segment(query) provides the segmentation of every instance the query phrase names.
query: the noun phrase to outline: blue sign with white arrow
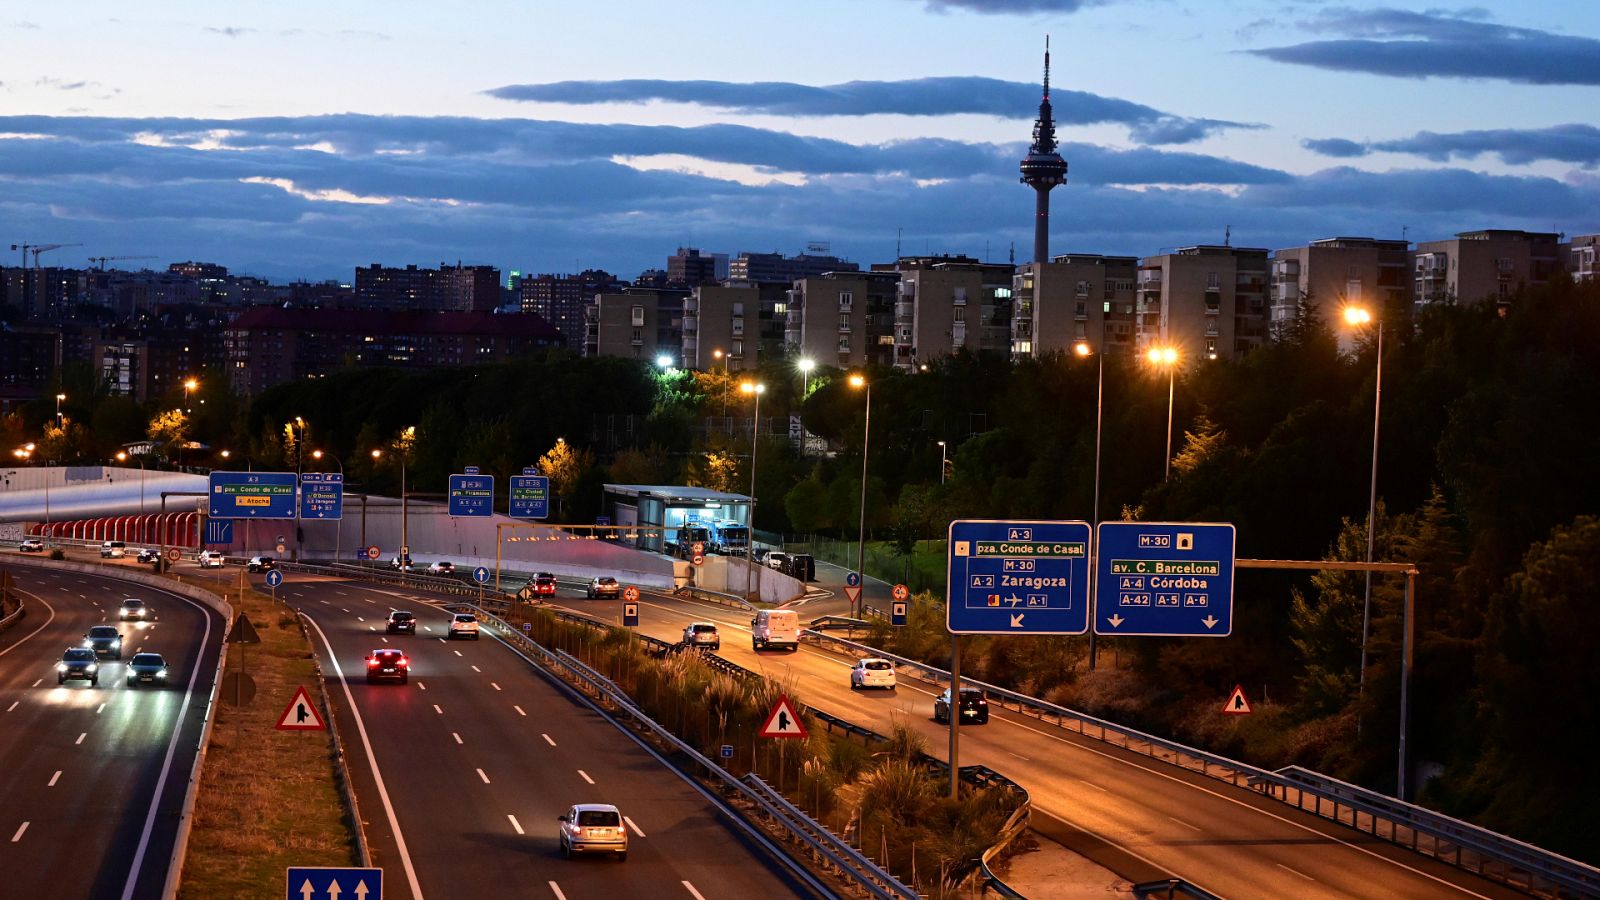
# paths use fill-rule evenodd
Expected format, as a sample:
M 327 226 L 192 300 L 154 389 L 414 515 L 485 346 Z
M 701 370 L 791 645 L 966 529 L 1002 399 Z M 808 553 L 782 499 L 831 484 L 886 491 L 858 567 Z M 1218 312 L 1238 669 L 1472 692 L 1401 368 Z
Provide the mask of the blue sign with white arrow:
M 230 545 L 233 540 L 233 521 L 229 519 L 207 519 L 206 523 L 204 543 L 210 545 Z
M 542 519 L 547 518 L 549 513 L 549 478 L 541 475 L 511 475 L 508 515 L 513 518 Z
M 289 867 L 287 871 L 286 900 L 375 900 L 382 900 L 382 868 L 349 868 Z
M 259 519 L 295 519 L 296 474 L 292 472 L 235 472 L 213 471 L 208 476 L 208 517 L 214 519 L 254 518 Z
M 281 571 L 277 569 L 272 569 L 267 572 L 265 578 L 266 584 L 270 587 L 275 588 L 283 583 L 284 577 Z
M 488 582 L 490 578 L 490 570 L 483 566 L 479 566 L 474 569 L 473 574 L 473 580 L 479 584 L 484 584 Z
M 846 584 L 850 587 L 858 587 L 861 583 L 861 577 L 859 573 L 852 571 L 847 573 L 846 578 Z
M 1088 558 L 1090 526 L 1082 521 L 1022 521 L 956 520 L 950 524 L 948 548 L 947 627 L 952 634 L 1082 634 L 1088 630 L 1089 567 Z
M 1231 634 L 1236 531 L 1232 524 L 1187 523 L 1102 522 L 1098 533 L 1095 631 L 1102 635 L 1223 637 Z
M 449 478 L 449 490 L 448 515 L 454 517 L 489 517 L 493 513 L 494 479 L 493 475 L 463 474 L 451 474 Z

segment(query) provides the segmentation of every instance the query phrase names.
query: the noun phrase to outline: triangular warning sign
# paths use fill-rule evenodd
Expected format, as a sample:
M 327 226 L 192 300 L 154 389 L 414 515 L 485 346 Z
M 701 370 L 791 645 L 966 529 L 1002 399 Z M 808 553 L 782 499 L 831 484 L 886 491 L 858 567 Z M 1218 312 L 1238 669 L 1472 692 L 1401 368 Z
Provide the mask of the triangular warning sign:
M 1222 709 L 1223 714 L 1239 715 L 1250 714 L 1252 710 L 1245 696 L 1241 686 L 1236 685 Z
M 242 611 L 236 618 L 233 628 L 228 633 L 226 643 L 237 644 L 261 644 L 260 638 L 252 623 L 248 619 Z
M 863 589 L 859 586 L 846 586 L 844 589 L 848 600 L 851 604 L 855 604 L 859 599 Z
M 297 690 L 292 700 L 278 721 L 276 728 L 280 730 L 311 731 L 325 729 L 325 725 L 305 686 L 301 686 Z
M 794 707 L 786 696 L 781 696 L 771 711 L 759 733 L 760 737 L 777 738 L 806 738 L 809 734 Z

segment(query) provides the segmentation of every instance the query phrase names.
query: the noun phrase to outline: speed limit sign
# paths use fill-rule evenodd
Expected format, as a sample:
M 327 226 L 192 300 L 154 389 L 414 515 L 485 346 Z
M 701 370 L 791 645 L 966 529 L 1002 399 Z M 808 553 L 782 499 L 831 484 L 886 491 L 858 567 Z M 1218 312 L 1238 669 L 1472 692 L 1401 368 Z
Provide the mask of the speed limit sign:
M 902 584 L 895 584 L 892 590 L 893 599 L 903 601 L 909 597 L 909 591 L 906 585 Z
M 626 601 L 631 602 L 638 601 L 640 594 L 639 590 L 636 586 L 630 585 L 624 588 L 623 593 L 623 597 Z
M 704 556 L 705 547 L 704 543 L 700 541 L 694 541 L 691 547 L 692 555 L 699 556 Z

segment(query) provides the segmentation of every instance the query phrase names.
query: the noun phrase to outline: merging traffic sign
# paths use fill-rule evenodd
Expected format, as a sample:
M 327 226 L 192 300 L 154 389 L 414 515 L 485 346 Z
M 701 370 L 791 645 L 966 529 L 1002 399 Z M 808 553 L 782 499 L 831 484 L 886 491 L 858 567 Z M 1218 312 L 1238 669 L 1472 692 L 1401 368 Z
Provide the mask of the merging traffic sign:
M 338 520 L 342 518 L 343 473 L 306 473 L 301 476 L 300 513 L 302 519 Z
M 949 528 L 947 627 L 952 634 L 1082 634 L 1088 630 L 1089 524 L 1079 521 L 1021 521 L 955 520 Z
M 508 515 L 513 518 L 543 519 L 549 516 L 549 477 L 534 474 L 528 469 L 524 469 L 523 474 L 511 476 Z
M 1186 523 L 1105 522 L 1099 524 L 1095 629 L 1101 635 L 1190 636 L 1224 637 L 1231 634 L 1236 531 L 1232 524 Z
M 1250 714 L 1252 710 L 1248 701 L 1245 696 L 1241 684 L 1236 686 L 1221 710 L 1224 714 L 1235 715 L 1243 715 Z
M 371 868 L 287 867 L 286 900 L 382 900 L 382 868 Z
M 276 726 L 278 730 L 305 731 L 324 730 L 325 726 L 306 688 L 301 686 L 297 690 L 292 700 L 281 716 Z
M 760 737 L 802 739 L 808 737 L 808 732 L 792 704 L 786 696 L 781 695 L 772 709 L 759 733 Z
M 296 474 L 292 472 L 236 472 L 212 471 L 208 478 L 208 517 L 214 519 L 256 518 L 261 519 L 295 519 Z
M 489 517 L 493 513 L 494 479 L 493 475 L 465 474 L 451 474 L 449 478 L 448 515 L 452 517 Z

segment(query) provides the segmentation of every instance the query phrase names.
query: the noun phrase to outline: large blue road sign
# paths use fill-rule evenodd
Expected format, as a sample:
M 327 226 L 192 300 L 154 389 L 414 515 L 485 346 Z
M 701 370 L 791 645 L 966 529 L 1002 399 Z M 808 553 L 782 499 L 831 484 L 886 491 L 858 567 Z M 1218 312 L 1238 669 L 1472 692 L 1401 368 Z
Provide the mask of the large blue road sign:
M 493 513 L 494 479 L 492 475 L 451 474 L 449 478 L 449 490 L 448 515 L 454 517 L 489 517 Z
M 209 476 L 208 499 L 208 516 L 213 519 L 220 518 L 295 519 L 296 474 L 292 472 L 232 472 L 212 471 Z
M 301 476 L 301 519 L 322 519 L 337 520 L 342 518 L 342 505 L 343 473 L 306 473 Z
M 1106 635 L 1185 636 L 1226 636 L 1231 634 L 1236 531 L 1232 524 L 1186 523 L 1103 522 L 1098 529 L 1095 633 Z
M 508 515 L 513 518 L 543 519 L 549 516 L 549 478 L 544 475 L 511 475 Z
M 229 519 L 207 519 L 204 538 L 204 544 L 230 545 L 233 540 L 233 521 Z
M 1082 634 L 1088 630 L 1089 567 L 1088 558 L 1090 527 L 1086 522 L 957 520 L 949 526 L 947 628 L 952 633 L 1035 634 Z
M 382 868 L 348 868 L 288 867 L 285 893 L 288 900 L 382 900 Z

